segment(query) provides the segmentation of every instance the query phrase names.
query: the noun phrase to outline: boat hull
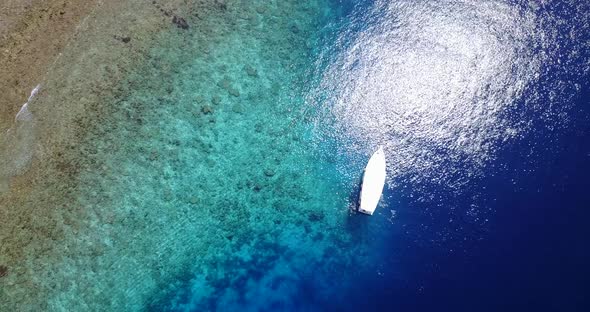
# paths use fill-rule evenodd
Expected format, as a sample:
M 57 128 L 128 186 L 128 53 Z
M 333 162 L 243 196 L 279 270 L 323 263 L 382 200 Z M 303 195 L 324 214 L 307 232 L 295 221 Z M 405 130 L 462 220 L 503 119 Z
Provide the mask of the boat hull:
M 373 214 L 378 204 L 381 197 L 385 182 L 386 174 L 386 164 L 385 155 L 382 147 L 379 147 L 377 151 L 372 155 L 365 169 L 361 189 L 359 208 L 359 212 L 371 215 Z

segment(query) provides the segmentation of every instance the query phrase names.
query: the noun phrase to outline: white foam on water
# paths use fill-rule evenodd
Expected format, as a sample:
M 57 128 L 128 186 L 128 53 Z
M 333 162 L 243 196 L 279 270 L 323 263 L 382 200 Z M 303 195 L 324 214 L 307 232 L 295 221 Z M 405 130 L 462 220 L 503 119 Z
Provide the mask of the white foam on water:
M 30 102 L 36 95 L 40 89 L 41 88 L 41 84 L 38 84 L 31 92 L 29 97 L 27 101 L 28 102 Z
M 15 117 L 15 121 L 28 121 L 32 120 L 33 116 L 31 112 L 29 111 L 28 107 L 28 103 L 24 103 L 19 111 L 16 115 Z
M 21 108 L 18 112 L 15 117 L 15 121 L 30 121 L 34 118 L 32 114 L 28 108 L 28 104 L 32 101 L 40 89 L 41 85 L 39 83 L 31 92 L 29 97 L 26 103 L 23 104 Z

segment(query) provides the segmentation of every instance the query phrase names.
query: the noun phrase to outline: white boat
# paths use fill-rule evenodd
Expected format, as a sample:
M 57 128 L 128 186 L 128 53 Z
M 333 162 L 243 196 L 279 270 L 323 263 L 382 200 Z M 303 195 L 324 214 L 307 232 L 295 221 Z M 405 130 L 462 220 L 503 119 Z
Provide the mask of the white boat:
M 386 164 L 385 155 L 382 147 L 380 146 L 376 152 L 371 157 L 365 169 L 361 189 L 359 211 L 366 214 L 372 215 L 376 208 L 381 197 L 386 177 Z

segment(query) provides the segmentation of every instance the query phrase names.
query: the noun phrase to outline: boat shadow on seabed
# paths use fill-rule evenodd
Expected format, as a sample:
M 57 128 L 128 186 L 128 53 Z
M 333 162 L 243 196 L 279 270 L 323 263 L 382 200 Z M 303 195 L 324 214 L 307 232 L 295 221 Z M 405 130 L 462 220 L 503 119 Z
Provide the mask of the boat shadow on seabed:
M 348 198 L 348 206 L 349 214 L 346 220 L 346 227 L 349 232 L 354 233 L 365 233 L 369 230 L 367 224 L 370 216 L 359 212 L 360 202 L 360 193 L 363 180 L 362 174 L 353 185 L 353 188 Z M 365 235 L 361 235 L 357 237 L 361 237 Z

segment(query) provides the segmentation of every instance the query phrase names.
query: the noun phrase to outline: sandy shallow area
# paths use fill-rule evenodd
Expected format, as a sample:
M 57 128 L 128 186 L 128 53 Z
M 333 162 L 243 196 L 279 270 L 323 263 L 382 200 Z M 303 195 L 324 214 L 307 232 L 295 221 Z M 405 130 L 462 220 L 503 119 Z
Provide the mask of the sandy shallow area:
M 84 164 L 78 159 L 74 148 L 97 121 L 105 102 L 124 91 L 114 87 L 123 79 L 128 71 L 142 62 L 151 39 L 164 28 L 172 27 L 170 11 L 182 12 L 181 1 L 169 1 L 164 5 L 145 5 L 145 1 L 36 1 L 10 1 L 0 4 L 0 218 L 0 263 L 2 274 L 0 278 L 0 310 L 36 311 L 59 308 L 47 306 L 47 292 L 60 291 L 58 284 L 50 285 L 51 265 L 62 260 L 65 253 L 59 246 L 64 239 L 63 216 L 68 213 L 77 228 L 85 228 L 84 213 L 72 197 L 76 178 Z M 39 92 L 27 105 L 32 118 L 24 120 L 14 120 L 33 88 L 40 84 Z
M 57 0 L 43 1 L 28 0 L 24 1 L 8 0 L 0 4 L 0 129 L 5 129 L 9 126 L 20 107 L 26 100 L 30 92 L 43 78 L 62 52 L 82 21 L 96 6 L 98 1 Z

